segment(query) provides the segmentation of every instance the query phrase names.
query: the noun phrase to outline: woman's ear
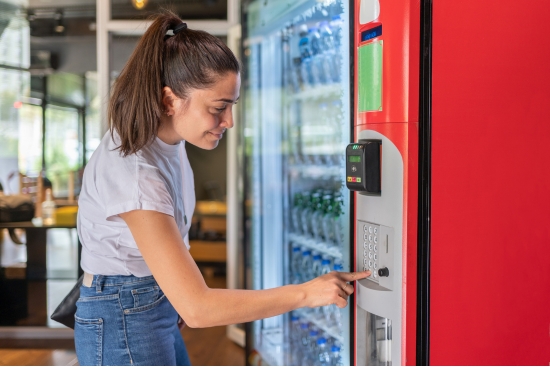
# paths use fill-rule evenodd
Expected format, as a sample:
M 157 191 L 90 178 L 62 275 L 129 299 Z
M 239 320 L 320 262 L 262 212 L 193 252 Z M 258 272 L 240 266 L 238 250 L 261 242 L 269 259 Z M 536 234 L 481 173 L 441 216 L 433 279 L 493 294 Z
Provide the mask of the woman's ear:
M 173 116 L 175 113 L 175 105 L 177 98 L 177 97 L 174 93 L 170 87 L 165 86 L 162 90 L 162 96 L 163 114 L 167 115 L 168 116 Z

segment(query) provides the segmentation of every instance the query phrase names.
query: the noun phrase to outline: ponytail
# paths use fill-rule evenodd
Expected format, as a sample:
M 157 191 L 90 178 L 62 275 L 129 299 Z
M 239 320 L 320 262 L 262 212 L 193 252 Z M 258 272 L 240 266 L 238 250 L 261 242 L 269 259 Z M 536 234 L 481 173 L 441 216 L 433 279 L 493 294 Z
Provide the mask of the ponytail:
M 240 64 L 227 46 L 217 38 L 205 32 L 193 30 L 183 27 L 181 19 L 171 12 L 166 12 L 156 17 L 141 39 L 115 83 L 109 104 L 108 113 L 111 135 L 116 131 L 120 138 L 120 151 L 124 156 L 135 153 L 153 141 L 158 131 L 163 108 L 162 101 L 162 90 L 164 86 L 169 86 L 179 98 L 187 98 L 191 90 L 209 88 L 222 76 L 229 72 L 240 73 Z M 167 35 L 168 30 L 176 30 L 174 35 Z

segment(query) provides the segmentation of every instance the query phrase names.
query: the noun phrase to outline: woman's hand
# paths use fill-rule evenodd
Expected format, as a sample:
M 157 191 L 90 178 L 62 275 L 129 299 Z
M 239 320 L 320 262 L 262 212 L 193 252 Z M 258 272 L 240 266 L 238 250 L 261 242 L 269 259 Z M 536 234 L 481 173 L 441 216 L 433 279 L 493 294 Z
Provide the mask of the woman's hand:
M 347 283 L 368 277 L 371 273 L 370 271 L 356 272 L 352 273 L 331 271 L 330 273 L 320 276 L 300 285 L 305 293 L 305 306 L 312 308 L 334 304 L 340 308 L 346 307 L 348 298 L 354 291 L 354 285 Z

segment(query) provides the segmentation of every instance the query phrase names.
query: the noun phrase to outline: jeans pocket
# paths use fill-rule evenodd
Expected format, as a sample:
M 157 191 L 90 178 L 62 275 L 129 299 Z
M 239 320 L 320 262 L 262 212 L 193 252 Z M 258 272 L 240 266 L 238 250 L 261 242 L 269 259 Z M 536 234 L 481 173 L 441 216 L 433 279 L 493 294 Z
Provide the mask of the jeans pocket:
M 76 344 L 76 352 L 79 363 L 81 366 L 86 365 L 102 365 L 103 335 L 103 319 L 83 319 L 75 316 L 75 327 L 74 331 L 76 340 L 77 339 L 81 341 Z
M 160 290 L 159 286 L 152 286 L 148 287 L 134 289 L 131 291 L 134 301 L 134 308 L 146 306 L 151 304 L 155 302 L 159 298 L 159 294 Z

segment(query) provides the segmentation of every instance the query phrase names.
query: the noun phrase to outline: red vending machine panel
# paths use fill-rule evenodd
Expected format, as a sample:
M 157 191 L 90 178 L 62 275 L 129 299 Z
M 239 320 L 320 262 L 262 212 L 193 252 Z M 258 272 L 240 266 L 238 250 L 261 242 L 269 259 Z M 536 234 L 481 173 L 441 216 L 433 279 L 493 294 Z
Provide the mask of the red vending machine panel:
M 380 190 L 376 192 L 365 190 L 355 192 L 355 264 L 357 270 L 370 269 L 373 275 L 357 284 L 355 315 L 355 364 L 360 365 L 391 365 L 416 364 L 415 344 L 416 322 L 416 261 L 418 162 L 419 14 L 420 8 L 418 2 L 402 0 L 355 0 L 354 41 L 355 68 L 354 110 L 355 144 L 359 147 L 356 151 L 369 150 L 373 143 L 380 147 L 379 154 L 371 155 L 370 162 L 361 162 L 354 150 L 349 150 L 347 163 L 352 173 L 352 163 L 370 165 L 368 169 L 379 166 Z M 353 174 L 349 174 L 348 181 L 353 180 Z
M 550 103 L 550 36 L 550 3 L 544 0 L 523 1 L 433 1 L 432 104 L 432 176 L 430 296 L 430 364 L 443 365 L 548 365 L 550 361 L 550 153 L 550 120 L 548 110 Z

